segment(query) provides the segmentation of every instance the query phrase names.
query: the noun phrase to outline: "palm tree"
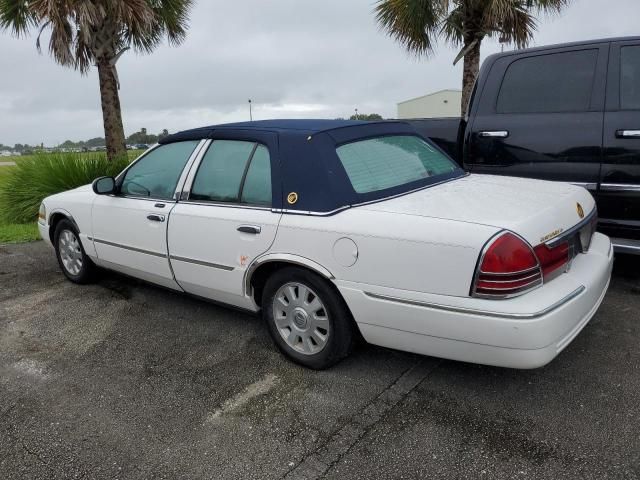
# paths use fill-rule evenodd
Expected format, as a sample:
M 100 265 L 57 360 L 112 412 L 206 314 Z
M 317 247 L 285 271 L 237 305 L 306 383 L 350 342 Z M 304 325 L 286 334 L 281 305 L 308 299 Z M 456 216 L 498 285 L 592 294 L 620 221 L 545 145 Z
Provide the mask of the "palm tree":
M 454 65 L 464 56 L 461 112 L 465 115 L 472 89 L 479 70 L 481 41 L 486 37 L 497 37 L 502 42 L 515 44 L 519 48 L 525 47 L 531 39 L 537 25 L 534 13 L 558 13 L 571 0 L 379 0 L 375 8 L 376 20 L 381 28 L 406 47 L 408 51 L 419 56 L 430 56 L 437 40 L 441 38 L 457 47 L 462 47 L 454 61 Z
M 0 0 L 0 30 L 11 30 L 14 35 L 19 36 L 26 34 L 33 28 L 38 30 L 36 45 L 40 52 L 40 38 L 44 31 L 50 31 L 49 52 L 59 64 L 73 68 L 85 75 L 92 65 L 97 65 L 108 159 L 113 159 L 126 153 L 125 138 L 118 90 L 119 86 L 116 63 L 122 54 L 131 47 L 138 52 L 149 53 L 166 38 L 171 45 L 179 45 L 186 36 L 188 13 L 193 0 Z

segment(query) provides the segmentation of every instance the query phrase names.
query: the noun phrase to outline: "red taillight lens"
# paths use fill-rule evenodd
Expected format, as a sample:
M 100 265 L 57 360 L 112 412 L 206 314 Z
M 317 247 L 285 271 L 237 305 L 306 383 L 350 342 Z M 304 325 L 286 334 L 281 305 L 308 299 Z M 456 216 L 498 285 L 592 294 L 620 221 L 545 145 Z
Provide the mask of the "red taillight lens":
M 505 232 L 493 240 L 483 255 L 475 277 L 472 293 L 478 296 L 505 297 L 520 294 L 542 283 L 542 274 L 539 262 L 530 245 L 521 238 L 510 232 Z
M 552 248 L 550 248 L 544 244 L 541 244 L 534 248 L 534 252 L 539 260 L 545 280 L 548 280 L 549 275 L 560 268 L 564 267 L 569 262 L 569 242 L 567 241 Z

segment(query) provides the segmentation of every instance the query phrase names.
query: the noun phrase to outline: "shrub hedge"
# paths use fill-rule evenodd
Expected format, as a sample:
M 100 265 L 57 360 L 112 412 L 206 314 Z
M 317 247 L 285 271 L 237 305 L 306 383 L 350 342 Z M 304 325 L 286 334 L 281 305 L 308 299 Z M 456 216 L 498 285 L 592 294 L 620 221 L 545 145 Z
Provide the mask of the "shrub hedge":
M 74 153 L 60 153 L 58 154 L 40 154 L 28 159 L 18 160 L 15 167 L 2 167 L 10 169 L 3 177 L 0 183 L 0 223 L 21 223 L 34 222 L 37 218 L 40 203 L 47 196 L 84 185 L 92 182 L 95 178 L 106 175 L 115 176 L 129 164 L 128 158 L 111 162 L 107 160 L 105 154 L 97 153 L 80 154 Z

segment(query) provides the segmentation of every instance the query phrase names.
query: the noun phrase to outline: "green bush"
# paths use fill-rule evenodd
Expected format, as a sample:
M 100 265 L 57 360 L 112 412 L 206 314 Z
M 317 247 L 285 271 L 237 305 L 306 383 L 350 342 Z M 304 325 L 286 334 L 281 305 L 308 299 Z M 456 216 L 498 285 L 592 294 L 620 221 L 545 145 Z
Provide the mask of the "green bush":
M 40 154 L 28 159 L 18 160 L 15 167 L 2 167 L 7 169 L 0 182 L 0 223 L 24 223 L 36 221 L 40 203 L 47 196 L 90 183 L 97 177 L 110 175 L 115 176 L 128 165 L 128 160 L 124 159 L 112 162 L 107 161 L 105 154 L 98 153 L 94 154 L 62 153 L 58 154 Z

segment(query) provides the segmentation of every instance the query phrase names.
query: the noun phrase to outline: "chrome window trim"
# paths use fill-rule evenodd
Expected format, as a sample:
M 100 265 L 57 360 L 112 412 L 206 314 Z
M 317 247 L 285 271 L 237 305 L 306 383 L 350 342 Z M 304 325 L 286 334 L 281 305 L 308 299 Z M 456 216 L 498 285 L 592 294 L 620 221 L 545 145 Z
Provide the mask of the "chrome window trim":
M 221 202 L 209 202 L 198 200 L 199 201 L 181 200 L 179 204 L 194 205 L 216 207 L 234 208 L 256 210 L 269 211 L 275 213 L 282 213 L 276 209 L 269 207 L 263 207 L 255 205 L 247 204 L 240 204 L 231 202 L 227 203 Z
M 174 193 L 174 200 L 179 201 L 182 197 L 183 188 L 189 173 L 194 163 L 199 157 L 202 151 L 203 146 L 208 142 L 202 138 L 190 156 L 180 176 L 176 185 L 176 189 Z
M 630 184 L 608 183 L 601 183 L 601 190 L 608 191 L 618 191 L 622 192 L 626 191 L 635 192 L 640 192 L 640 184 Z
M 561 299 L 549 306 L 536 312 L 530 313 L 514 313 L 498 312 L 472 308 L 447 305 L 436 303 L 413 300 L 392 296 L 373 293 L 368 291 L 362 292 L 367 296 L 376 299 L 409 305 L 451 312 L 499 318 L 522 320 L 528 320 L 540 318 L 548 314 L 564 305 L 578 296 L 586 290 L 586 286 L 582 285 Z

